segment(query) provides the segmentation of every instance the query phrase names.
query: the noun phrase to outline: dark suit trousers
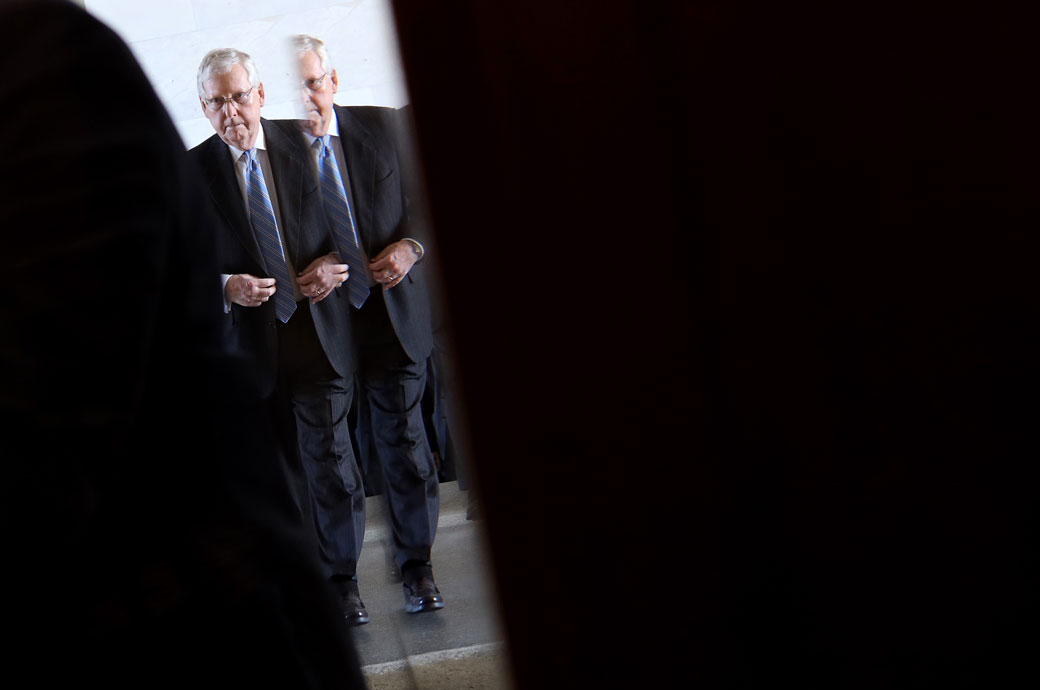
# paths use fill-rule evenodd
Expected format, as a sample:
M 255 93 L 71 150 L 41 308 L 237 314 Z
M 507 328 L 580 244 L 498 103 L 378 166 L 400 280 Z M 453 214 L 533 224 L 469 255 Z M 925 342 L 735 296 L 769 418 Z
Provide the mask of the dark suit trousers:
M 410 360 L 401 347 L 389 319 L 381 291 L 377 287 L 354 317 L 354 331 L 358 346 L 359 368 L 357 379 L 367 414 L 360 417 L 368 422 L 358 435 L 369 440 L 368 446 L 377 458 L 382 476 L 382 489 L 391 521 L 395 555 L 399 566 L 409 560 L 430 561 L 439 512 L 439 479 L 426 434 L 421 405 L 426 382 L 426 360 L 417 363 Z
M 318 551 L 329 577 L 354 577 L 363 542 L 365 519 L 365 499 L 361 477 L 353 451 L 346 419 L 353 395 L 352 379 L 342 378 L 330 364 L 315 330 L 308 303 L 305 299 L 299 305 L 287 324 L 279 324 L 279 384 L 295 419 L 298 448 L 309 494 L 310 514 L 314 524 Z

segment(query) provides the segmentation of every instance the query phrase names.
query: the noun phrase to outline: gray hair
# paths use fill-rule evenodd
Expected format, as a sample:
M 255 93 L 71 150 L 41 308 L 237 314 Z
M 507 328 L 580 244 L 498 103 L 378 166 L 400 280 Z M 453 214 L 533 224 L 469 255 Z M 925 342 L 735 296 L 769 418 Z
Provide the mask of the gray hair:
M 332 72 L 333 66 L 325 42 L 315 37 L 307 35 L 300 34 L 292 37 L 292 43 L 296 51 L 298 56 L 300 56 L 307 52 L 312 51 L 318 56 L 322 71 L 327 74 Z
M 258 74 L 254 63 L 250 55 L 242 51 L 228 48 L 210 50 L 204 57 L 199 67 L 197 75 L 197 89 L 200 98 L 205 98 L 204 82 L 215 75 L 222 75 L 230 71 L 235 64 L 241 64 L 245 70 L 251 86 L 256 86 L 259 82 Z

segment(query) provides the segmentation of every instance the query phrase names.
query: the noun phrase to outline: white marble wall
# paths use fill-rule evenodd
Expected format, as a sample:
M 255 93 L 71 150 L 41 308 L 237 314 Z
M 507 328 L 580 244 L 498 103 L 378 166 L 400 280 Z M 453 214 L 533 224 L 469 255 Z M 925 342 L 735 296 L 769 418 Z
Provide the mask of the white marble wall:
M 300 93 L 287 39 L 293 34 L 306 33 L 326 41 L 341 84 L 335 100 L 342 105 L 382 105 L 398 107 L 409 102 L 400 63 L 389 0 L 357 0 L 341 2 L 326 0 L 84 0 L 85 8 L 115 30 L 127 42 L 170 113 L 188 148 L 214 133 L 198 102 L 195 78 L 199 62 L 208 50 L 220 47 L 236 48 L 252 54 L 267 96 L 262 115 L 269 118 L 296 117 Z

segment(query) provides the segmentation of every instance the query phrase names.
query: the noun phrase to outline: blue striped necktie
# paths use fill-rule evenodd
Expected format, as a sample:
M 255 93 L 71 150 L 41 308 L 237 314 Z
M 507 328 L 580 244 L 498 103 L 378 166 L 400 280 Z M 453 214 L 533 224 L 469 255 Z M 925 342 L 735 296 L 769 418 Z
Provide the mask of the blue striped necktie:
M 277 318 L 283 323 L 287 322 L 294 313 L 296 306 L 293 290 L 275 220 L 272 203 L 264 179 L 261 167 L 256 159 L 256 148 L 243 153 L 241 158 L 245 163 L 245 176 L 250 220 L 269 275 L 276 280 L 276 290 L 273 296 Z
M 327 134 L 320 138 L 316 138 L 313 144 L 318 153 L 318 165 L 322 198 L 328 218 L 333 227 L 337 247 L 341 258 L 349 266 L 349 277 L 347 284 L 350 301 L 355 308 L 360 308 L 370 293 L 365 269 L 359 248 L 357 232 L 350 206 L 347 199 L 341 174 L 329 141 L 330 135 Z

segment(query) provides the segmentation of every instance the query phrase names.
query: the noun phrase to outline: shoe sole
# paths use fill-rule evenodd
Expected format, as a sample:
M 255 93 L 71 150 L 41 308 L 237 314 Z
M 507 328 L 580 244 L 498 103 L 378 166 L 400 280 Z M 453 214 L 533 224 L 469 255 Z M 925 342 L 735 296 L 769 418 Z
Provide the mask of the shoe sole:
M 443 609 L 445 605 L 442 600 L 434 600 L 432 601 L 423 601 L 417 604 L 406 604 L 406 613 L 418 613 L 438 610 Z
M 346 615 L 345 618 L 348 626 L 354 627 L 369 623 L 370 617 L 366 614 L 359 614 L 355 615 Z

